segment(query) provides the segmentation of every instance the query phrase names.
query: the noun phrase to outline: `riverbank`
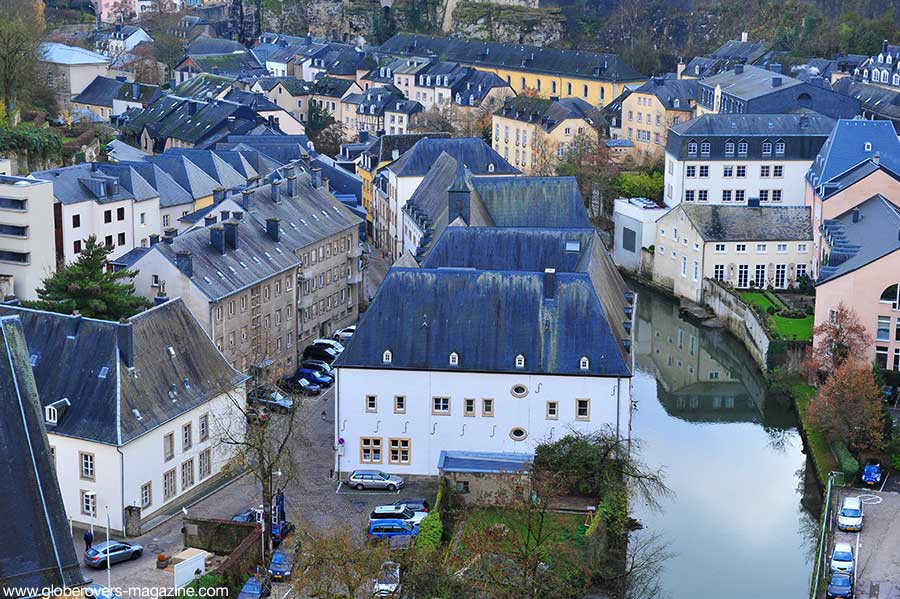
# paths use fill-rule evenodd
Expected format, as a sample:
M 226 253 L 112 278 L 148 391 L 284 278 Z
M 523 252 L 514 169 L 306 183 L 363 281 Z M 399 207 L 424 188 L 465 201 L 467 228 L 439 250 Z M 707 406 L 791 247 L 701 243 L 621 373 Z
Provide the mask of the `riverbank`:
M 807 413 L 809 405 L 815 393 L 815 388 L 807 383 L 799 376 L 792 376 L 789 383 L 789 392 L 793 399 L 794 406 L 797 412 L 799 424 L 799 429 L 801 436 L 813 462 L 819 483 L 823 489 L 830 472 L 838 470 L 838 463 L 828 443 L 820 432 L 814 429 L 809 421 Z

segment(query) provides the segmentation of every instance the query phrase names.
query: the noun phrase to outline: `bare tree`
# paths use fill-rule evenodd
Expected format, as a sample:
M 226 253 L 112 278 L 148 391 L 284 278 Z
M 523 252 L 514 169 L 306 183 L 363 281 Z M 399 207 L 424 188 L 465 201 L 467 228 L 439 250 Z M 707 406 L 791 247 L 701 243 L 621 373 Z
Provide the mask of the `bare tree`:
M 364 594 L 367 590 L 371 593 L 370 583 L 378 574 L 381 566 L 390 556 L 390 549 L 386 543 L 365 543 L 349 526 L 340 526 L 318 531 L 310 527 L 302 527 L 303 533 L 301 540 L 303 549 L 301 558 L 304 568 L 303 574 L 293 577 L 292 586 L 300 595 L 322 599 L 353 598 Z
M 0 85 L 7 111 L 10 116 L 14 115 L 18 97 L 27 94 L 38 78 L 33 65 L 38 63 L 39 47 L 44 29 L 43 10 L 43 3 L 32 0 L 0 0 L 0 76 Z

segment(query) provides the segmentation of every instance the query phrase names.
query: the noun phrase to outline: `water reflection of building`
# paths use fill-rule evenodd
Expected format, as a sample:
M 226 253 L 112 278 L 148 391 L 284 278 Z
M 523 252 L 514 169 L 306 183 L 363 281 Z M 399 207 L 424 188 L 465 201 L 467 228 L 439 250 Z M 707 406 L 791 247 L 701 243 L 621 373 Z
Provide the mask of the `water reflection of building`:
M 758 422 L 766 424 L 765 381 L 745 349 L 725 332 L 696 326 L 680 318 L 678 303 L 656 293 L 647 291 L 640 294 L 635 335 L 635 358 L 638 368 L 656 374 L 658 399 L 668 413 L 675 417 L 694 422 Z

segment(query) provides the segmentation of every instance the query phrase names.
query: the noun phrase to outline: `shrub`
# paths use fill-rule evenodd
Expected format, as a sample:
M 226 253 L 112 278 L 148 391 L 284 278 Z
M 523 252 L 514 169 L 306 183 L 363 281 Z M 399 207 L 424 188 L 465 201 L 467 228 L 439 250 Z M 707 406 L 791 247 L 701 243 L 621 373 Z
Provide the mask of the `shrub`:
M 832 450 L 838 461 L 839 465 L 845 476 L 845 484 L 852 484 L 858 474 L 859 468 L 859 463 L 850 452 L 846 445 L 840 442 L 836 442 L 832 444 Z
M 776 307 L 773 305 L 771 305 L 766 308 L 766 313 L 770 315 L 774 315 L 776 312 Z
M 900 453 L 896 454 L 892 454 L 889 459 L 894 470 L 900 471 Z
M 418 550 L 425 552 L 432 552 L 437 550 L 441 545 L 443 533 L 443 528 L 439 512 L 435 511 L 431 511 L 419 524 L 419 530 L 415 545 Z

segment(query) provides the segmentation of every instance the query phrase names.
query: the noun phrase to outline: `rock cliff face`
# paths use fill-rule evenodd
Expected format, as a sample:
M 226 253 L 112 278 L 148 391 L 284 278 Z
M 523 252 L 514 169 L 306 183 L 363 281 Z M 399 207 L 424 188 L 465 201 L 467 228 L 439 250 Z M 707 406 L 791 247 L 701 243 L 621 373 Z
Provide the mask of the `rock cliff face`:
M 541 46 L 554 44 L 562 40 L 566 33 L 565 18 L 559 8 L 547 8 L 541 9 L 524 5 L 533 3 L 529 0 L 524 0 L 520 3 L 511 0 L 503 3 L 490 3 L 474 1 L 457 2 L 452 14 L 452 31 L 465 38 L 480 39 Z

